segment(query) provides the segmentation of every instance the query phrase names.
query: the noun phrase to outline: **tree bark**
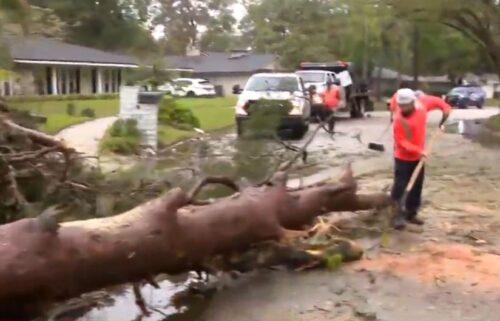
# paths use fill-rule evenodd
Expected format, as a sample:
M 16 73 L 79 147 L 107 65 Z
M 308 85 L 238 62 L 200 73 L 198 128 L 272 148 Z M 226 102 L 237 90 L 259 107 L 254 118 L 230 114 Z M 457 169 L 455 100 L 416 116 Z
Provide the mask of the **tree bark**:
M 352 172 L 348 169 L 340 182 L 293 192 L 286 191 L 286 174 L 278 173 L 268 186 L 243 189 L 237 196 L 226 198 L 205 206 L 192 206 L 192 195 L 176 189 L 159 198 L 120 215 L 112 217 L 66 223 L 59 225 L 49 216 L 21 220 L 0 227 L 0 317 L 34 316 L 50 304 L 113 285 L 144 280 L 161 273 L 175 274 L 193 270 L 209 270 L 208 262 L 215 256 L 233 251 L 244 250 L 254 243 L 270 240 L 278 240 L 303 234 L 290 230 L 301 228 L 310 223 L 317 216 L 334 211 L 354 211 L 386 206 L 391 203 L 387 194 L 371 195 L 357 195 L 356 183 L 352 176 Z

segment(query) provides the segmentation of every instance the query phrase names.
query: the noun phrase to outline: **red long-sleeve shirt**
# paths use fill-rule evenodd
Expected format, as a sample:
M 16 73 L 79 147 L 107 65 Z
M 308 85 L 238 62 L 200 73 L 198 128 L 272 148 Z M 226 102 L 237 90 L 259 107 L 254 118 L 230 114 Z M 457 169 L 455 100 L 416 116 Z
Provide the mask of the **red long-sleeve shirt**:
M 399 108 L 395 108 L 393 128 L 394 132 L 394 157 L 403 160 L 412 161 L 419 160 L 425 149 L 427 113 L 438 108 L 447 114 L 451 108 L 445 101 L 438 97 L 427 95 L 423 95 L 417 98 L 415 111 L 408 117 L 403 116 Z
M 338 106 L 341 98 L 340 95 L 340 90 L 337 86 L 333 85 L 335 86 L 331 86 L 330 90 L 325 90 L 325 91 L 322 95 L 323 102 L 325 107 L 330 110 L 336 109 Z

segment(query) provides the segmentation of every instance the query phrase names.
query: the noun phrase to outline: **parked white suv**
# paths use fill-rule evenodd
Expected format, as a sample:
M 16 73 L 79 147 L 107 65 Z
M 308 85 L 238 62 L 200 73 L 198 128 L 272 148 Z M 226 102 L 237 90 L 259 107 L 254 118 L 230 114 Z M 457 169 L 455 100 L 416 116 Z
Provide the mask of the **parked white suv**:
M 251 104 L 259 100 L 265 99 L 272 100 L 285 100 L 290 101 L 293 107 L 286 116 L 281 118 L 280 123 L 277 127 L 280 129 L 291 129 L 295 137 L 299 138 L 303 136 L 309 127 L 310 110 L 311 108 L 306 89 L 302 80 L 299 76 L 293 73 L 260 73 L 252 76 L 247 82 L 243 90 L 240 89 L 238 85 L 233 88 L 233 93 L 239 94 L 239 98 L 235 108 L 235 118 L 239 137 L 243 131 L 243 123 L 250 118 L 249 111 Z
M 209 81 L 205 79 L 189 78 L 178 78 L 173 81 L 173 86 L 174 88 L 172 94 L 176 96 L 185 97 L 214 97 L 216 94 L 215 87 Z

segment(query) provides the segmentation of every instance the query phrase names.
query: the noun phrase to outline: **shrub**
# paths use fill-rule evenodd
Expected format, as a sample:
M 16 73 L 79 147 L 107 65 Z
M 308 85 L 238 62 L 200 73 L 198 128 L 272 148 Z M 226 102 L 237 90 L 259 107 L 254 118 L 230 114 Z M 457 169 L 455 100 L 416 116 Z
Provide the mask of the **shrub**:
M 67 106 L 66 111 L 67 115 L 71 116 L 75 116 L 76 114 L 76 105 L 72 102 L 68 103 Z
M 190 109 L 182 108 L 178 107 L 176 103 L 175 99 L 169 96 L 165 96 L 159 104 L 158 121 L 160 124 L 167 125 L 183 130 L 191 130 L 196 127 L 197 128 L 201 126 L 199 120 L 193 113 Z
M 101 151 L 106 151 L 119 154 L 128 155 L 139 153 L 141 137 L 139 129 L 137 127 L 137 121 L 134 119 L 121 120 L 121 119 L 114 122 L 104 138 L 101 142 Z
M 244 123 L 244 132 L 246 137 L 262 137 L 271 136 L 275 134 L 280 124 L 280 119 L 284 116 L 288 115 L 291 110 L 292 110 L 293 106 L 291 102 L 287 100 L 265 100 L 263 99 L 253 102 L 250 106 L 248 111 L 250 116 L 248 121 Z
M 94 118 L 96 117 L 95 110 L 91 108 L 86 108 L 81 111 L 81 116 L 84 117 Z
M 101 146 L 101 151 L 107 151 L 118 154 L 125 155 L 131 155 L 139 153 L 140 139 L 138 139 L 127 137 L 108 137 L 102 141 Z
M 124 120 L 120 119 L 116 121 L 115 121 L 111 127 L 109 131 L 110 136 L 113 137 L 140 137 L 140 132 L 137 126 L 137 120 L 133 119 L 128 119 Z
M 83 94 L 61 95 L 51 95 L 29 96 L 13 96 L 5 97 L 6 100 L 10 102 L 32 102 L 55 101 L 62 101 L 85 100 L 108 100 L 116 99 L 119 97 L 118 93 L 107 93 L 105 94 Z

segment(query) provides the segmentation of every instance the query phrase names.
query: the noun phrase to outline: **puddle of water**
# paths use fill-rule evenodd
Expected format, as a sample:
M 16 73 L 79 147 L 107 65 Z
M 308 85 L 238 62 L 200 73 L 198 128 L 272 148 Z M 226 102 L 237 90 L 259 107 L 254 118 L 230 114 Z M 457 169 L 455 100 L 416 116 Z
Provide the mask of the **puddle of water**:
M 206 295 L 199 295 L 189 292 L 188 287 L 196 281 L 189 279 L 185 282 L 175 282 L 171 280 L 165 280 L 157 284 L 161 287 L 157 289 L 150 285 L 146 285 L 142 286 L 141 291 L 143 297 L 148 307 L 149 316 L 143 316 L 139 308 L 135 302 L 135 297 L 131 286 L 122 287 L 117 290 L 109 291 L 109 299 L 106 299 L 107 303 L 91 309 L 90 311 L 86 311 L 83 316 L 77 316 L 83 312 L 65 315 L 65 317 L 72 317 L 78 321 L 109 321 L 113 320 L 128 321 L 165 321 L 198 320 L 210 300 Z

